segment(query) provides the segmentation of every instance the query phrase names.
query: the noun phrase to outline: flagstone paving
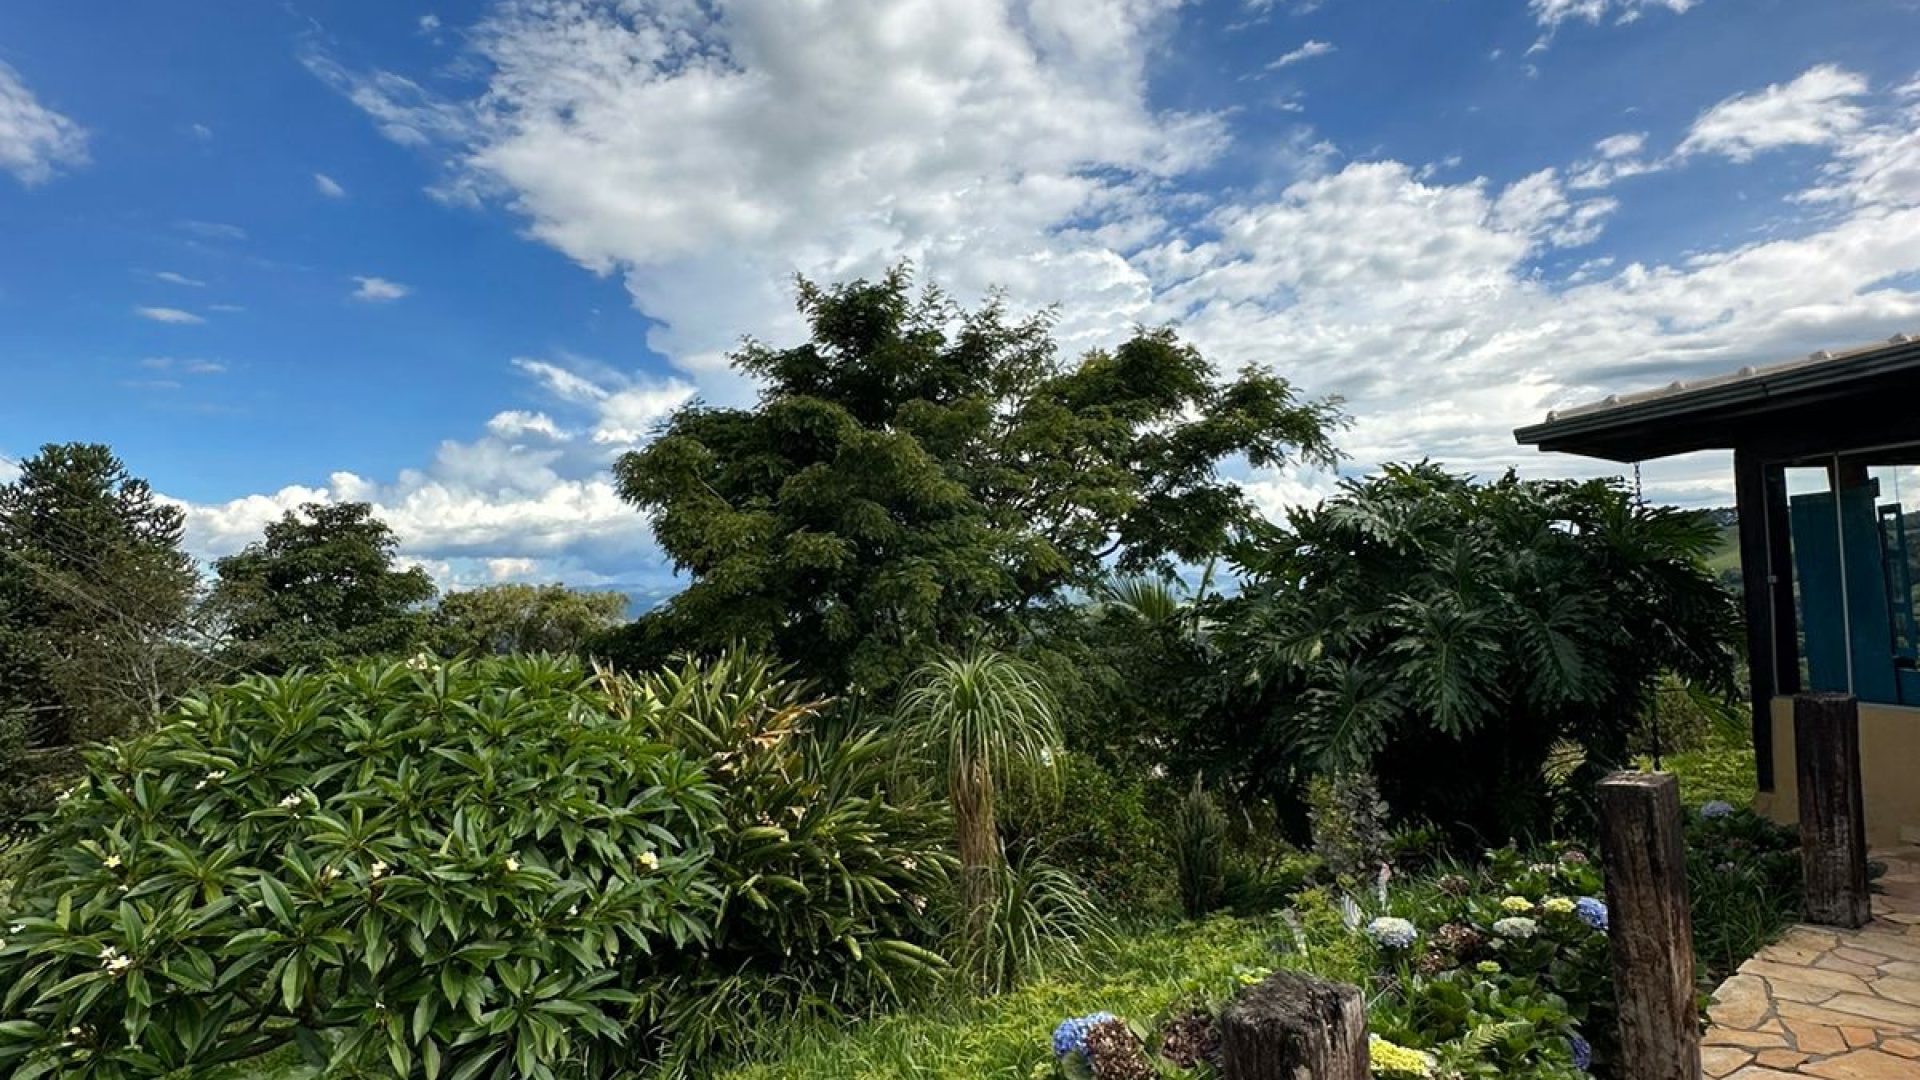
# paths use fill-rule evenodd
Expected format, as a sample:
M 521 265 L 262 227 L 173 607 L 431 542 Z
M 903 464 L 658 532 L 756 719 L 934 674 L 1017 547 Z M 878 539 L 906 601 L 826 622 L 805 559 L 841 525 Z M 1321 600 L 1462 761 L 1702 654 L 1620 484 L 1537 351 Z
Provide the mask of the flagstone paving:
M 1717 1080 L 1790 1080 L 1812 1076 L 1828 1080 L 1920 1080 L 1920 848 L 1874 855 L 1888 864 L 1888 872 L 1876 882 L 1872 922 L 1856 932 L 1800 924 L 1748 961 L 1714 993 L 1702 1054 L 1705 1076 Z

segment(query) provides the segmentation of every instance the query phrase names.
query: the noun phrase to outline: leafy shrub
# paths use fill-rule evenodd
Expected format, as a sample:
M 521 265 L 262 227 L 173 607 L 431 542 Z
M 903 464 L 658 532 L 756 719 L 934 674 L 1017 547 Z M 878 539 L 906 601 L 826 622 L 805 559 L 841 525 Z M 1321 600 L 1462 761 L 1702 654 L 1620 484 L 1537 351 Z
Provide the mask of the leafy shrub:
M 1011 851 L 993 871 L 994 894 L 987 919 L 977 942 L 955 934 L 950 948 L 980 987 L 1008 988 L 1027 978 L 1044 977 L 1049 971 L 1072 970 L 1083 967 L 1089 947 L 1104 948 L 1111 940 L 1111 924 L 1094 897 L 1076 876 L 1053 865 L 1029 848 Z M 954 916 L 956 927 L 963 913 L 956 909 Z
M 1012 789 L 1001 810 L 1001 831 L 1010 847 L 1033 846 L 1048 862 L 1080 878 L 1108 907 L 1137 910 L 1153 908 L 1171 899 L 1172 864 L 1162 826 L 1149 812 L 1150 789 L 1142 779 L 1103 767 L 1084 754 L 1071 752 L 1058 756 L 1059 790 L 1057 796 L 1023 787 Z
M 147 1077 L 247 1058 L 290 1041 L 345 1070 L 456 1076 L 578 1075 L 621 1052 L 624 1014 L 652 953 L 706 941 L 722 898 L 705 838 L 720 822 L 717 794 L 694 761 L 613 714 L 579 669 L 547 661 L 511 660 L 441 666 L 382 664 L 240 682 L 186 702 L 160 730 L 93 754 L 85 781 L 36 838 L 8 907 L 7 947 L 0 951 L 0 1057 L 18 1076 Z
M 1388 810 L 1372 777 L 1362 770 L 1343 770 L 1330 775 L 1316 776 L 1307 786 L 1314 850 L 1334 876 L 1351 881 L 1370 881 L 1387 859 L 1389 837 L 1386 825 Z
M 1722 806 L 1724 813 L 1692 811 L 1687 827 L 1687 867 L 1698 978 L 1710 989 L 1800 917 L 1802 901 L 1801 867 L 1795 830 L 1776 825 L 1750 811 Z
M 1226 859 L 1219 905 L 1225 910 L 1244 916 L 1266 915 L 1286 907 L 1300 890 L 1323 873 L 1325 867 L 1316 856 L 1286 849 L 1259 851 L 1237 848 Z
M 897 755 L 889 737 L 877 732 L 843 735 L 815 730 L 829 704 L 808 698 L 806 689 L 760 658 L 730 653 L 709 664 L 691 664 L 630 680 L 603 675 L 618 712 L 643 732 L 710 765 L 710 781 L 718 786 L 721 823 L 711 831 L 711 871 L 721 896 L 710 942 L 666 966 L 661 977 L 635 989 L 661 1038 L 652 1058 L 667 1072 L 683 1071 L 700 1059 L 740 1054 L 776 1027 L 809 1010 L 845 1015 L 900 996 L 902 979 L 913 980 L 945 969 L 943 957 L 925 947 L 942 933 L 928 901 L 948 894 L 953 857 L 945 851 L 952 827 L 941 799 L 892 767 Z
M 1217 909 L 1225 879 L 1228 821 L 1197 775 L 1188 794 L 1175 809 L 1171 827 L 1172 846 L 1183 909 L 1189 918 L 1197 918 Z

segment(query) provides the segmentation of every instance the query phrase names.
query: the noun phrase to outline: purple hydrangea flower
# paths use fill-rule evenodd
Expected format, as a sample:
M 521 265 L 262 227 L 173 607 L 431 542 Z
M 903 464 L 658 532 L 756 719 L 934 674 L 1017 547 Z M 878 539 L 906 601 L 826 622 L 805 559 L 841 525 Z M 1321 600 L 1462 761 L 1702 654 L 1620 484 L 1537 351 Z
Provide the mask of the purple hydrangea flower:
M 1592 1060 L 1592 1047 L 1587 1041 L 1577 1033 L 1569 1037 L 1569 1046 L 1574 1063 L 1583 1072 L 1590 1071 Z
M 1584 897 L 1576 901 L 1575 913 L 1584 923 L 1597 930 L 1605 931 L 1609 929 L 1609 915 L 1607 905 L 1602 901 L 1593 897 Z
M 1698 811 L 1700 818 L 1709 820 L 1727 817 L 1733 813 L 1735 809 L 1731 803 L 1719 800 L 1714 800 L 1703 804 Z
M 1061 1022 L 1053 1032 L 1052 1045 L 1056 1058 L 1062 1058 L 1070 1054 L 1085 1053 L 1087 1036 L 1090 1029 L 1099 1024 L 1116 1018 L 1113 1014 L 1103 1011 L 1080 1017 L 1069 1018 Z

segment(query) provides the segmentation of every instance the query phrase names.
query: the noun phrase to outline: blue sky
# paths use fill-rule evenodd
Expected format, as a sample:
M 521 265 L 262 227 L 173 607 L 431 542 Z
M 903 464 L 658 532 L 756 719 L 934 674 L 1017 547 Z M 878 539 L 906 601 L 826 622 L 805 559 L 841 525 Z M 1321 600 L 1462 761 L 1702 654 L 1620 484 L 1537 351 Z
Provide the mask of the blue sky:
M 1074 351 L 1114 340 L 1135 323 L 1174 322 L 1223 366 L 1258 363 L 1349 404 L 1348 469 L 1426 455 L 1475 471 L 1592 472 L 1598 465 L 1520 452 L 1509 433 L 1559 403 L 1920 328 L 1920 8 L 1910 0 L 1210 0 L 627 0 L 518 0 L 465 4 L 229 0 L 120 6 L 111 20 L 39 0 L 0 7 L 0 451 L 15 459 L 48 440 L 101 440 L 189 510 L 191 546 L 204 557 L 236 550 L 283 509 L 314 498 L 369 498 L 444 585 L 547 579 L 657 593 L 673 585 L 641 517 L 611 494 L 605 465 L 682 401 L 749 399 L 723 355 L 743 335 L 790 337 L 789 276 L 853 277 L 907 257 L 966 297 L 1002 285 L 1022 305 L 1061 304 L 1063 344 Z M 1652 493 L 1692 503 L 1726 498 L 1725 462 L 1710 456 L 1648 465 Z M 1329 489 L 1323 473 L 1237 471 L 1273 512 Z

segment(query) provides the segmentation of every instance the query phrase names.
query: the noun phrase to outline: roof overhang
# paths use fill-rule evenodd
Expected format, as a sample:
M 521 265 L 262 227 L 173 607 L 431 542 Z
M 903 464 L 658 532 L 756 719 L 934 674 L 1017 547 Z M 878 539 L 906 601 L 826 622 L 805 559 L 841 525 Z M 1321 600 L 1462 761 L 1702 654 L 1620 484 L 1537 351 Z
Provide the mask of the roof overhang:
M 1623 462 L 1646 460 L 1699 450 L 1777 446 L 1840 452 L 1886 440 L 1890 426 L 1920 440 L 1920 336 L 1900 335 L 1888 342 L 1839 353 L 1818 353 L 1806 358 L 1626 395 L 1550 413 L 1545 422 L 1516 430 L 1515 437 L 1523 445 Z

